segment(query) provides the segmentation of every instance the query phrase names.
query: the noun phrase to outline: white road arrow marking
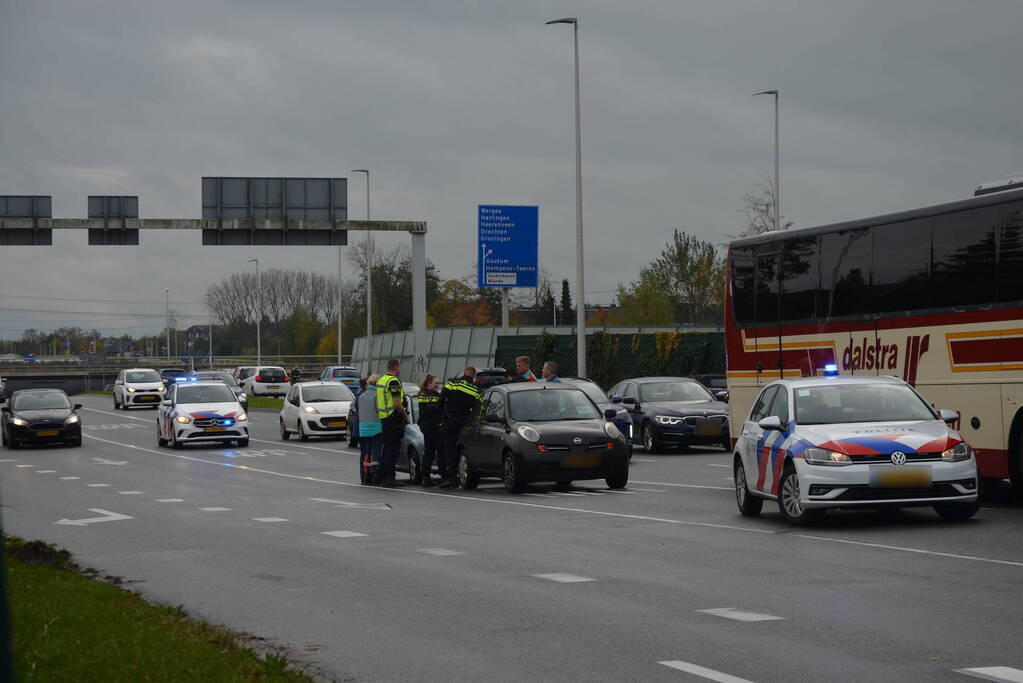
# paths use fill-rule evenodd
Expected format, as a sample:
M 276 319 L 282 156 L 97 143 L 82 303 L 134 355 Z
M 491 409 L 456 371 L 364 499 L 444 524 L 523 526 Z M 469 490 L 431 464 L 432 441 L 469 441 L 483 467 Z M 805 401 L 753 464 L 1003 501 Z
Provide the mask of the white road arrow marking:
M 90 512 L 94 512 L 103 515 L 99 517 L 87 518 L 75 520 L 67 519 L 62 519 L 53 523 L 57 525 L 64 525 L 85 526 L 89 524 L 132 519 L 133 517 L 101 509 L 89 509 Z
M 712 609 L 697 610 L 697 612 L 745 622 L 756 622 L 782 620 L 783 617 L 747 611 L 736 608 L 714 608 Z
M 744 679 L 688 662 L 679 660 L 674 660 L 670 661 L 662 661 L 658 663 L 667 667 L 720 683 L 753 683 L 747 679 Z
M 367 509 L 390 510 L 392 509 L 390 505 L 385 503 L 357 503 L 330 499 L 316 498 L 309 498 L 310 501 L 328 503 L 338 506 L 348 508 Z
M 104 465 L 111 465 L 120 466 L 125 465 L 128 461 L 114 461 L 102 458 L 93 457 L 91 459 L 99 464 Z

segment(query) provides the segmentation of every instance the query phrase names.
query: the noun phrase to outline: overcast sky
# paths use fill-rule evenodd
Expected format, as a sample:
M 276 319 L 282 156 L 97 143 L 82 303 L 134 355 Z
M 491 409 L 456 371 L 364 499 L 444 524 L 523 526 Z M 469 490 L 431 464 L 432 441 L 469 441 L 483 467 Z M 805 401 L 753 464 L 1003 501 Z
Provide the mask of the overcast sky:
M 427 220 L 429 257 L 446 277 L 467 275 L 475 259 L 475 206 L 480 203 L 539 204 L 542 264 L 555 278 L 574 277 L 574 182 L 571 27 L 543 25 L 547 19 L 576 15 L 580 20 L 584 210 L 588 301 L 605 302 L 651 260 L 676 227 L 721 244 L 742 228 L 741 195 L 754 191 L 774 165 L 771 99 L 751 94 L 771 87 L 781 90 L 782 209 L 799 228 L 963 198 L 978 184 L 1023 169 L 1021 3 L 1016 0 L 823 0 L 507 1 L 351 0 L 96 1 L 0 0 L 0 194 L 52 194 L 54 217 L 85 217 L 88 194 L 139 194 L 141 217 L 199 217 L 201 176 L 348 176 L 350 168 L 371 168 L 373 218 Z M 85 233 L 54 233 L 54 247 L 0 247 L 0 338 L 20 336 L 20 329 L 72 323 L 114 331 L 162 324 L 100 311 L 162 312 L 165 287 L 178 310 L 200 312 L 204 287 L 259 256 L 263 265 L 337 272 L 333 249 L 201 247 L 199 233 L 142 233 L 142 247 L 87 247 Z M 349 218 L 363 219 L 365 182 L 358 175 L 349 181 Z M 80 299 L 155 302 L 125 307 Z M 14 308 L 62 311 L 34 316 Z

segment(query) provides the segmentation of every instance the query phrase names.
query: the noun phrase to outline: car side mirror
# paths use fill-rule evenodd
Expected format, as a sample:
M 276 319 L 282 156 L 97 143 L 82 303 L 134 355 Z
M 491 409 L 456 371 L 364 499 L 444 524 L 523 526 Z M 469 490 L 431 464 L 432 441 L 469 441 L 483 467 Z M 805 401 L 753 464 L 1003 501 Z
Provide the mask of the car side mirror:
M 5 406 L 0 407 L 0 412 L 6 413 L 10 413 L 11 412 L 10 407 L 9 407 L 5 405 Z
M 162 405 L 168 406 L 172 405 L 172 401 L 170 399 L 166 399 L 162 401 Z
M 612 408 L 608 408 L 603 411 L 604 417 L 608 420 L 614 419 L 617 415 L 617 411 Z
M 956 422 L 960 419 L 960 415 L 957 411 L 945 409 L 939 411 L 941 419 L 947 424 L 952 424 Z
M 82 404 L 78 403 L 77 403 L 73 405 L 74 410 L 79 410 L 82 408 Z
M 622 397 L 618 396 L 612 396 L 610 399 L 611 403 L 616 404 L 621 404 L 623 400 Z
M 636 406 L 637 402 L 635 398 L 633 397 L 626 397 L 622 399 L 622 403 L 625 405 Z
M 723 402 L 728 402 L 729 398 L 729 391 L 718 391 L 714 392 L 714 396 L 719 400 Z
M 760 428 L 766 431 L 772 430 L 783 431 L 783 427 L 780 418 L 772 415 L 764 418 L 759 421 L 758 424 Z
M 489 413 L 484 418 L 485 422 L 489 423 L 493 423 L 497 424 L 504 423 L 504 418 L 500 415 L 496 413 Z

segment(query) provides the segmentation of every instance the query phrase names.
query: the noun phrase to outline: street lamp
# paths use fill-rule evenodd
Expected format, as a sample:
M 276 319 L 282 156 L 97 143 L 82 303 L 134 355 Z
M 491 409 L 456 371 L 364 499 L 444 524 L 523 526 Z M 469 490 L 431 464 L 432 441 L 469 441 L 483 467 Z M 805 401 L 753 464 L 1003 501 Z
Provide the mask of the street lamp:
M 262 299 L 260 274 L 259 265 L 259 258 L 248 260 L 256 264 L 256 291 L 257 295 L 256 310 L 257 359 L 257 366 L 261 366 L 261 332 L 260 321 L 262 312 L 261 308 Z
M 779 91 L 777 89 L 761 91 L 753 95 L 774 95 L 774 101 L 775 144 L 774 165 L 774 227 L 775 231 L 780 230 L 780 186 L 779 163 Z
M 167 356 L 169 359 L 171 350 L 170 333 L 170 320 L 169 297 L 169 289 L 165 289 L 166 305 L 166 316 L 165 320 L 166 326 L 167 348 Z
M 366 367 L 367 377 L 370 373 L 372 361 L 371 355 L 373 343 L 372 322 L 372 292 L 371 273 L 373 250 L 372 232 L 367 230 L 366 246 L 367 244 L 366 257 L 366 338 L 367 342 Z M 370 221 L 370 182 L 368 169 L 352 169 L 350 173 L 364 173 L 366 178 L 366 220 Z
M 577 310 L 577 376 L 586 377 L 585 294 L 584 277 L 583 227 L 582 206 L 581 126 L 580 121 L 580 90 L 578 36 L 578 18 L 571 17 L 547 21 L 546 25 L 559 24 L 571 24 L 573 28 L 574 47 L 575 83 L 576 192 L 576 230 Z

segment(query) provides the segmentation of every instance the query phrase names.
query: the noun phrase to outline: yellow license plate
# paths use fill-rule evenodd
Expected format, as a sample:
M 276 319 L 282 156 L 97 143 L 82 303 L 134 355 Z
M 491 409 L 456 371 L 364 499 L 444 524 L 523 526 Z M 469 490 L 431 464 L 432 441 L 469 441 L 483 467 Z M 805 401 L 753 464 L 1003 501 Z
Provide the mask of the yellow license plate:
M 144 395 L 137 398 L 142 401 L 152 401 L 156 399 L 156 397 L 151 395 Z
M 226 427 L 220 426 L 212 426 L 210 427 L 206 427 L 204 431 L 208 433 L 222 432 L 227 431 Z
M 696 431 L 698 435 L 705 436 L 711 436 L 720 434 L 720 425 L 718 422 L 704 421 L 703 423 L 699 424 Z
M 602 460 L 600 455 L 592 455 L 572 454 L 567 456 L 564 461 L 564 466 L 571 468 L 600 468 Z
M 270 390 L 277 390 L 281 387 L 278 385 L 268 385 L 267 389 L 268 388 Z
M 928 488 L 932 486 L 931 467 L 897 467 L 895 468 L 878 468 L 876 474 L 872 471 L 871 486 L 881 488 Z
M 345 427 L 346 422 L 342 421 L 331 421 L 327 423 L 329 427 L 336 428 L 341 428 Z
M 38 432 L 38 436 L 57 436 L 60 432 L 57 430 L 42 430 Z

